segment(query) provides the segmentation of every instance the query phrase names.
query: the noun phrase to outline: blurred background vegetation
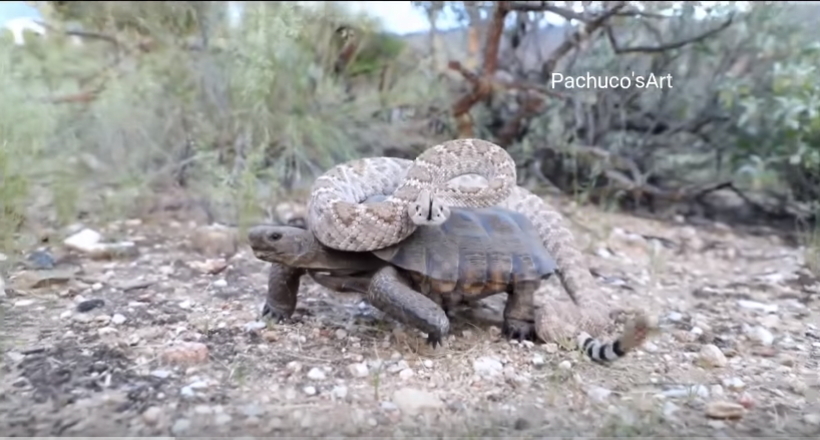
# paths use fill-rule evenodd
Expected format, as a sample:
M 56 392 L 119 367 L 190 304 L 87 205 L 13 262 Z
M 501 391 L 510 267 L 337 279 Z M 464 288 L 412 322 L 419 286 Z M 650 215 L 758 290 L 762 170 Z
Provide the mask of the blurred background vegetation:
M 820 58 L 815 19 L 820 18 L 820 5 L 762 2 L 413 2 L 432 22 L 431 31 L 407 35 L 391 34 L 372 15 L 356 14 L 334 2 L 241 2 L 241 22 L 232 22 L 227 2 L 71 2 L 28 2 L 41 12 L 46 35 L 26 34 L 25 44 L 15 44 L 10 32 L 0 33 L 0 204 L 0 247 L 10 249 L 31 246 L 57 227 L 79 221 L 102 221 L 194 207 L 209 221 L 243 225 L 269 217 L 277 202 L 303 198 L 314 177 L 333 164 L 356 157 L 386 155 L 412 158 L 425 148 L 447 139 L 472 136 L 489 139 L 508 149 L 518 162 L 520 183 L 534 190 L 562 192 L 584 201 L 665 217 L 797 226 L 806 240 L 818 241 L 815 225 L 820 197 L 820 88 L 816 79 Z M 570 89 L 549 85 L 552 72 L 566 75 L 672 75 L 672 88 Z M 437 24 L 444 13 L 457 17 L 460 27 L 439 31 Z M 543 24 L 545 15 L 562 18 L 561 24 Z

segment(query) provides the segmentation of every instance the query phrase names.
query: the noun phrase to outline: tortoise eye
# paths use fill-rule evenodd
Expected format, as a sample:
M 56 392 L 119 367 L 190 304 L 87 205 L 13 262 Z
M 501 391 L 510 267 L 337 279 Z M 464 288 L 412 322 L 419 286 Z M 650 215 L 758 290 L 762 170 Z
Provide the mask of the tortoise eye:
M 269 239 L 272 241 L 277 241 L 282 238 L 282 234 L 278 232 L 273 232 L 269 234 Z

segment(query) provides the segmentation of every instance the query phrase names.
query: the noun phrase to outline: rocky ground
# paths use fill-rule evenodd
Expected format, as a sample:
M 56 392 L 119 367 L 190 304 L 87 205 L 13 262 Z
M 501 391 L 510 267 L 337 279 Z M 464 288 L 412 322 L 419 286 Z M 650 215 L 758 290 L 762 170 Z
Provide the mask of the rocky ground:
M 788 247 L 774 236 L 744 236 L 720 224 L 696 228 L 583 209 L 567 209 L 594 273 L 614 306 L 647 308 L 667 323 L 664 331 L 641 349 L 608 368 L 551 344 L 510 343 L 501 339 L 492 307 L 482 311 L 484 317 L 464 316 L 443 348 L 429 350 L 418 332 L 402 328 L 353 296 L 333 294 L 305 281 L 294 323 L 272 325 L 257 321 L 266 282 L 266 265 L 253 257 L 247 245 L 235 242 L 235 231 L 180 222 L 131 220 L 109 225 L 89 225 L 66 232 L 69 241 L 33 253 L 8 275 L 0 305 L 3 314 L 0 392 L 0 432 L 7 436 L 92 435 L 131 436 L 194 435 L 434 435 L 544 437 L 588 435 L 607 436 L 817 435 L 820 431 L 820 303 L 820 284 L 804 265 L 804 250 Z M 553 295 L 561 294 L 551 280 L 546 289 Z

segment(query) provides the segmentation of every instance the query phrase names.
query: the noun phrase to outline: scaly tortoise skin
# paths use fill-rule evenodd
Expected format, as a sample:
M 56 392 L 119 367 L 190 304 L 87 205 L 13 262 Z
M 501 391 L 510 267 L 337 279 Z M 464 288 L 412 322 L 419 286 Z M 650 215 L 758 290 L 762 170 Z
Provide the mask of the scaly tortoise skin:
M 456 305 L 477 300 L 502 292 L 508 292 L 502 331 L 506 338 L 531 339 L 535 338 L 534 317 L 534 294 L 541 282 L 555 272 L 555 262 L 537 238 L 537 232 L 524 215 L 501 208 L 467 209 L 452 208 L 448 220 L 441 225 L 420 227 L 401 243 L 371 252 L 348 252 L 331 249 L 321 244 L 310 231 L 287 226 L 256 226 L 249 231 L 248 238 L 257 258 L 271 263 L 267 298 L 263 314 L 281 321 L 294 314 L 301 275 L 308 273 L 320 284 L 333 290 L 363 293 L 371 304 L 400 321 L 428 334 L 428 343 L 436 347 L 449 332 L 450 325 L 447 311 Z M 602 344 L 585 333 L 580 333 L 578 342 L 590 358 L 597 361 L 612 361 L 624 355 L 631 347 L 641 342 L 634 341 L 636 332 L 628 327 L 627 333 L 612 344 Z M 637 334 L 644 327 L 638 321 Z

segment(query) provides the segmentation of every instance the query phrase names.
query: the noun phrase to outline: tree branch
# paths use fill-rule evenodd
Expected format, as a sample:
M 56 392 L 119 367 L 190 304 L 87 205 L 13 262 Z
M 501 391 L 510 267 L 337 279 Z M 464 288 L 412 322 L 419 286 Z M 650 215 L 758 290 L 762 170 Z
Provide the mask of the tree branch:
M 624 48 L 620 47 L 615 38 L 614 32 L 611 26 L 606 26 L 606 33 L 611 46 L 613 50 L 616 54 L 634 53 L 657 53 L 680 48 L 693 43 L 704 40 L 719 33 L 729 27 L 733 22 L 734 16 L 732 15 L 726 21 L 716 28 L 710 30 L 700 35 L 672 43 L 664 44 L 657 46 L 640 46 Z
M 609 18 L 613 16 L 627 5 L 627 1 L 619 1 L 609 9 L 588 22 L 581 28 L 575 31 L 570 37 L 566 39 L 553 51 L 548 60 L 543 63 L 541 75 L 543 81 L 548 81 L 555 68 L 558 61 L 580 43 L 589 38 L 593 33 L 604 25 Z

